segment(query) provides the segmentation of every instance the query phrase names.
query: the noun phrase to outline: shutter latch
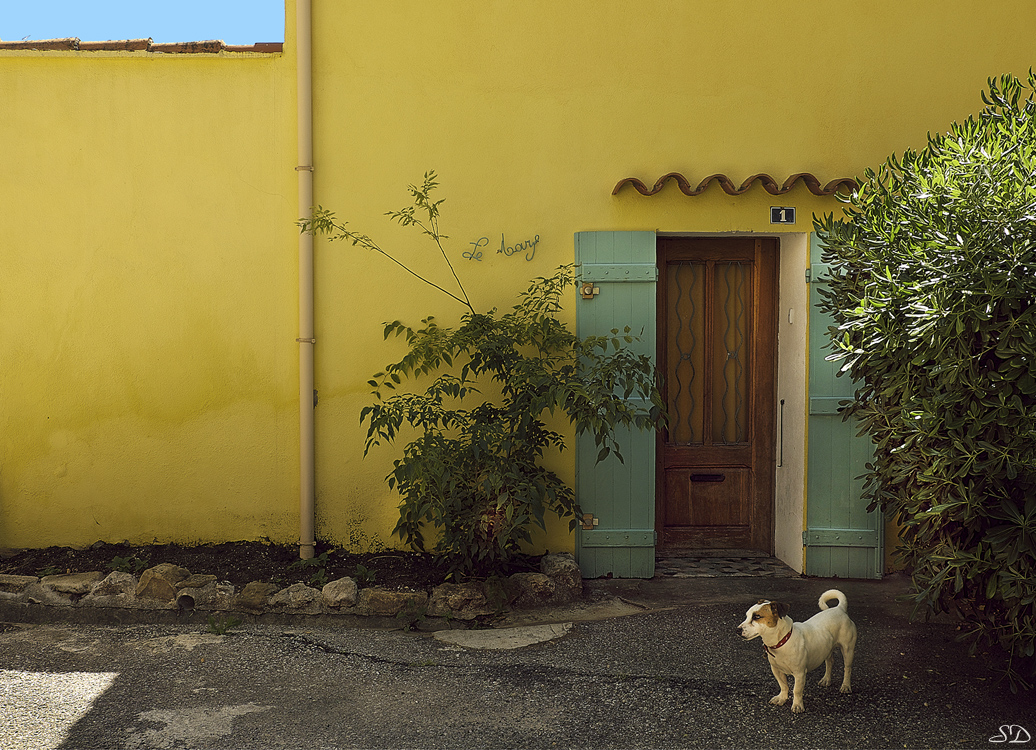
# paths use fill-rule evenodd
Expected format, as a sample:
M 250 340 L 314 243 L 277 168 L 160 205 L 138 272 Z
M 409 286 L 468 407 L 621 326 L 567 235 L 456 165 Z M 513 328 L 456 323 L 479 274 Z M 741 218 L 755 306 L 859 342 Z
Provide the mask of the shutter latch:
M 583 299 L 589 300 L 594 298 L 594 296 L 600 293 L 600 287 L 595 286 L 593 282 L 584 282 L 581 286 L 580 292 Z

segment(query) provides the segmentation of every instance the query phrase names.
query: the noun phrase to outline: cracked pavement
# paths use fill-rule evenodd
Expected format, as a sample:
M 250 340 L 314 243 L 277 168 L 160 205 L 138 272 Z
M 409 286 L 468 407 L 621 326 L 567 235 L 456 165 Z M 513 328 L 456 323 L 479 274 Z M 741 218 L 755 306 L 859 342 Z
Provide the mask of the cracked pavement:
M 906 590 L 904 580 L 716 579 L 587 582 L 593 599 L 636 605 L 620 609 L 544 612 L 510 624 L 519 629 L 430 633 L 327 627 L 248 625 L 221 636 L 208 633 L 205 624 L 106 626 L 66 624 L 11 624 L 0 626 L 0 748 L 511 748 L 934 747 L 988 748 L 1005 725 L 1036 732 L 1031 695 L 1015 695 L 959 643 L 952 623 L 909 621 L 909 606 L 894 600 Z M 789 601 L 796 621 L 813 615 L 819 593 L 834 586 L 845 592 L 860 634 L 851 695 L 815 685 L 824 670 L 812 671 L 804 715 L 767 703 L 777 687 L 758 644 L 742 642 L 735 630 L 749 605 L 763 597 Z

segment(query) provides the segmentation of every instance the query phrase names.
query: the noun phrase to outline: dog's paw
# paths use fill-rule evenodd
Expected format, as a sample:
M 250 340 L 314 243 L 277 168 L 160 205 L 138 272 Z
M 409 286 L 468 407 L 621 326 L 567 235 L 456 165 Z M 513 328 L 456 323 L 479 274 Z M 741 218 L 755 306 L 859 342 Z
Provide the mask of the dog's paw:
M 843 684 L 840 689 L 841 694 L 842 693 L 851 693 L 851 686 L 849 685 Z
M 771 704 L 779 706 L 783 706 L 787 702 L 788 696 L 784 694 L 779 694 L 770 699 Z
M 793 703 L 792 710 L 793 713 L 804 713 L 805 709 L 804 708 L 804 704 L 800 703 Z
M 831 682 L 831 678 L 825 675 L 818 683 L 819 686 L 825 687 L 830 686 Z

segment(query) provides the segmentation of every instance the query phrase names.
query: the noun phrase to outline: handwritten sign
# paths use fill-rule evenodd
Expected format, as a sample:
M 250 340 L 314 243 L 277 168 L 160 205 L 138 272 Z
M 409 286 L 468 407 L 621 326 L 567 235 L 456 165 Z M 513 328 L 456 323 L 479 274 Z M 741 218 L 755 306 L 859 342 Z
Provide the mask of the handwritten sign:
M 509 245 L 507 243 L 504 235 L 502 232 L 500 246 L 496 252 L 509 257 L 523 253 L 526 261 L 533 261 L 540 238 L 538 234 L 532 238 Z M 482 248 L 489 245 L 489 237 L 482 237 L 474 242 L 469 242 L 472 247 L 471 251 L 463 253 L 463 257 L 468 260 L 483 261 L 483 255 Z
M 481 248 L 487 245 L 489 241 L 487 237 L 483 237 L 475 242 L 471 242 L 468 244 L 473 245 L 473 249 L 471 251 L 463 253 L 463 258 L 470 260 L 482 261 L 483 258 Z

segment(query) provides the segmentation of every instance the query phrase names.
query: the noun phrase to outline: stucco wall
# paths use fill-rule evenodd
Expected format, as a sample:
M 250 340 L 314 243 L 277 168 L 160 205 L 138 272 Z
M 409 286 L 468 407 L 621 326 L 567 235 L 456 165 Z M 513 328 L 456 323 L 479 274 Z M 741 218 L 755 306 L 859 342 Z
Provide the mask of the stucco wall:
M 614 185 L 627 176 L 648 182 L 674 170 L 694 182 L 721 171 L 738 184 L 751 174 L 813 173 L 823 182 L 855 174 L 977 110 L 987 76 L 1029 69 L 1036 7 L 1026 0 L 1003 2 L 995 14 L 978 2 L 949 2 L 933 7 L 891 1 L 820 6 L 813 2 L 444 2 L 344 3 L 314 0 L 315 178 L 317 200 L 436 280 L 450 280 L 428 243 L 382 216 L 407 204 L 404 186 L 437 169 L 449 250 L 477 307 L 508 307 L 528 280 L 572 260 L 575 231 L 643 229 L 672 233 L 771 233 L 769 206 L 796 206 L 800 218 L 782 245 L 781 316 L 798 297 L 802 270 L 795 267 L 812 214 L 839 210 L 801 185 L 776 199 L 757 186 L 737 197 L 714 187 L 688 199 L 672 184 L 650 198 Z M 288 0 L 285 55 L 0 52 L 0 151 L 3 155 L 0 320 L 0 546 L 160 540 L 297 539 L 297 413 L 294 2 Z M 396 501 L 382 481 L 396 452 L 380 448 L 363 460 L 359 411 L 369 400 L 366 379 L 402 353 L 401 343 L 382 341 L 382 321 L 434 316 L 453 323 L 463 311 L 457 304 L 415 283 L 382 258 L 319 240 L 316 247 L 317 535 L 342 543 L 389 542 Z M 804 424 L 805 393 L 792 381 L 804 368 L 799 327 L 781 323 L 781 385 L 788 425 Z M 792 530 L 798 483 L 778 478 L 780 524 Z M 540 236 L 534 259 L 495 253 L 503 236 L 506 244 Z M 551 550 L 572 548 L 566 525 L 541 540 Z M 485 236 L 482 262 L 460 257 Z M 553 460 L 571 478 L 571 452 Z
M 4 164 L 0 181 L 2 290 L 0 298 L 0 546 L 82 545 L 98 541 L 197 541 L 266 537 L 287 542 L 297 538 L 296 329 L 294 230 L 290 222 L 295 209 L 293 66 L 280 55 L 29 52 L 0 52 L 0 148 Z

